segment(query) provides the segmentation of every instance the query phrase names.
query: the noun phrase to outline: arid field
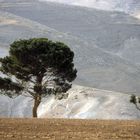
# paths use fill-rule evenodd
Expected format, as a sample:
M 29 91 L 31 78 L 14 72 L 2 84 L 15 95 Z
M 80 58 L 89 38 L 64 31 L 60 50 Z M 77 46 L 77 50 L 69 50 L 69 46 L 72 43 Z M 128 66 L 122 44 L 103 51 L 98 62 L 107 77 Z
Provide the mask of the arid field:
M 52 140 L 140 140 L 140 121 L 112 121 L 92 120 L 76 120 L 56 119 L 2 119 L 1 117 L 0 122 L 0 140 Z

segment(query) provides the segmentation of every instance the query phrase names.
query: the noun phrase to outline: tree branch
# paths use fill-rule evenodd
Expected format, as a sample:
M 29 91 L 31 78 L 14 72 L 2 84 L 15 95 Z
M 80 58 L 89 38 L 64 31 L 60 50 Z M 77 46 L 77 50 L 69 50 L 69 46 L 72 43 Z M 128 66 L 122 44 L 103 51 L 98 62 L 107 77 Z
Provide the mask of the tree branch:
M 137 102 L 135 105 L 138 110 L 140 111 L 140 107 L 138 107 Z

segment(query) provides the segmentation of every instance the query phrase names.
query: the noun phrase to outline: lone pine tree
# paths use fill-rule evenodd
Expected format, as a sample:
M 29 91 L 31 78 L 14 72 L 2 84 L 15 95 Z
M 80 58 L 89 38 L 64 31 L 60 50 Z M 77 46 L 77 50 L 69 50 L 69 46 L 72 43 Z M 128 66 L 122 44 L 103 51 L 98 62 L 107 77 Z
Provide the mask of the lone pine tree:
M 1 93 L 6 95 L 10 97 L 12 97 L 20 95 L 24 95 L 33 97 L 34 101 L 34 105 L 32 111 L 33 117 L 37 117 L 37 109 L 39 105 L 41 102 L 42 98 L 51 94 L 58 95 L 65 93 L 68 89 L 70 89 L 72 84 L 71 83 L 76 77 L 77 71 L 74 67 L 73 58 L 74 58 L 74 54 L 70 49 L 68 46 L 63 43 L 59 42 L 54 42 L 45 38 L 33 38 L 33 39 L 14 41 L 10 46 L 9 55 L 3 58 L 0 58 L 0 64 L 1 62 L 0 70 L 2 74 L 2 76 L 0 79 L 0 89 Z

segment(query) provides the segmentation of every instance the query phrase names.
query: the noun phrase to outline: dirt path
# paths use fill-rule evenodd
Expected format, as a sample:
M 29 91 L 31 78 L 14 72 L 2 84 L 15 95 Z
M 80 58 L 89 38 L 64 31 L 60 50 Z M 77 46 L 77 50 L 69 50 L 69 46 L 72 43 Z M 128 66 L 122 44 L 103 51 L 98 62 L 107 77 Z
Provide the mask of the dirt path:
M 140 140 L 140 121 L 110 121 L 90 120 L 75 120 L 55 119 L 0 119 L 0 140 L 52 140 Z

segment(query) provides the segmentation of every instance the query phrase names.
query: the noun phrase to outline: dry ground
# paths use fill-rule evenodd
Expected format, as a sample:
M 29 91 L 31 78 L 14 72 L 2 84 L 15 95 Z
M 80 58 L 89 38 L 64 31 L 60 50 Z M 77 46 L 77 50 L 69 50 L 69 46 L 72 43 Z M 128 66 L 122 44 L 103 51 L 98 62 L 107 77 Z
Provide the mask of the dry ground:
M 112 121 L 92 120 L 76 120 L 56 119 L 0 119 L 0 140 L 52 140 L 140 140 L 140 121 Z

